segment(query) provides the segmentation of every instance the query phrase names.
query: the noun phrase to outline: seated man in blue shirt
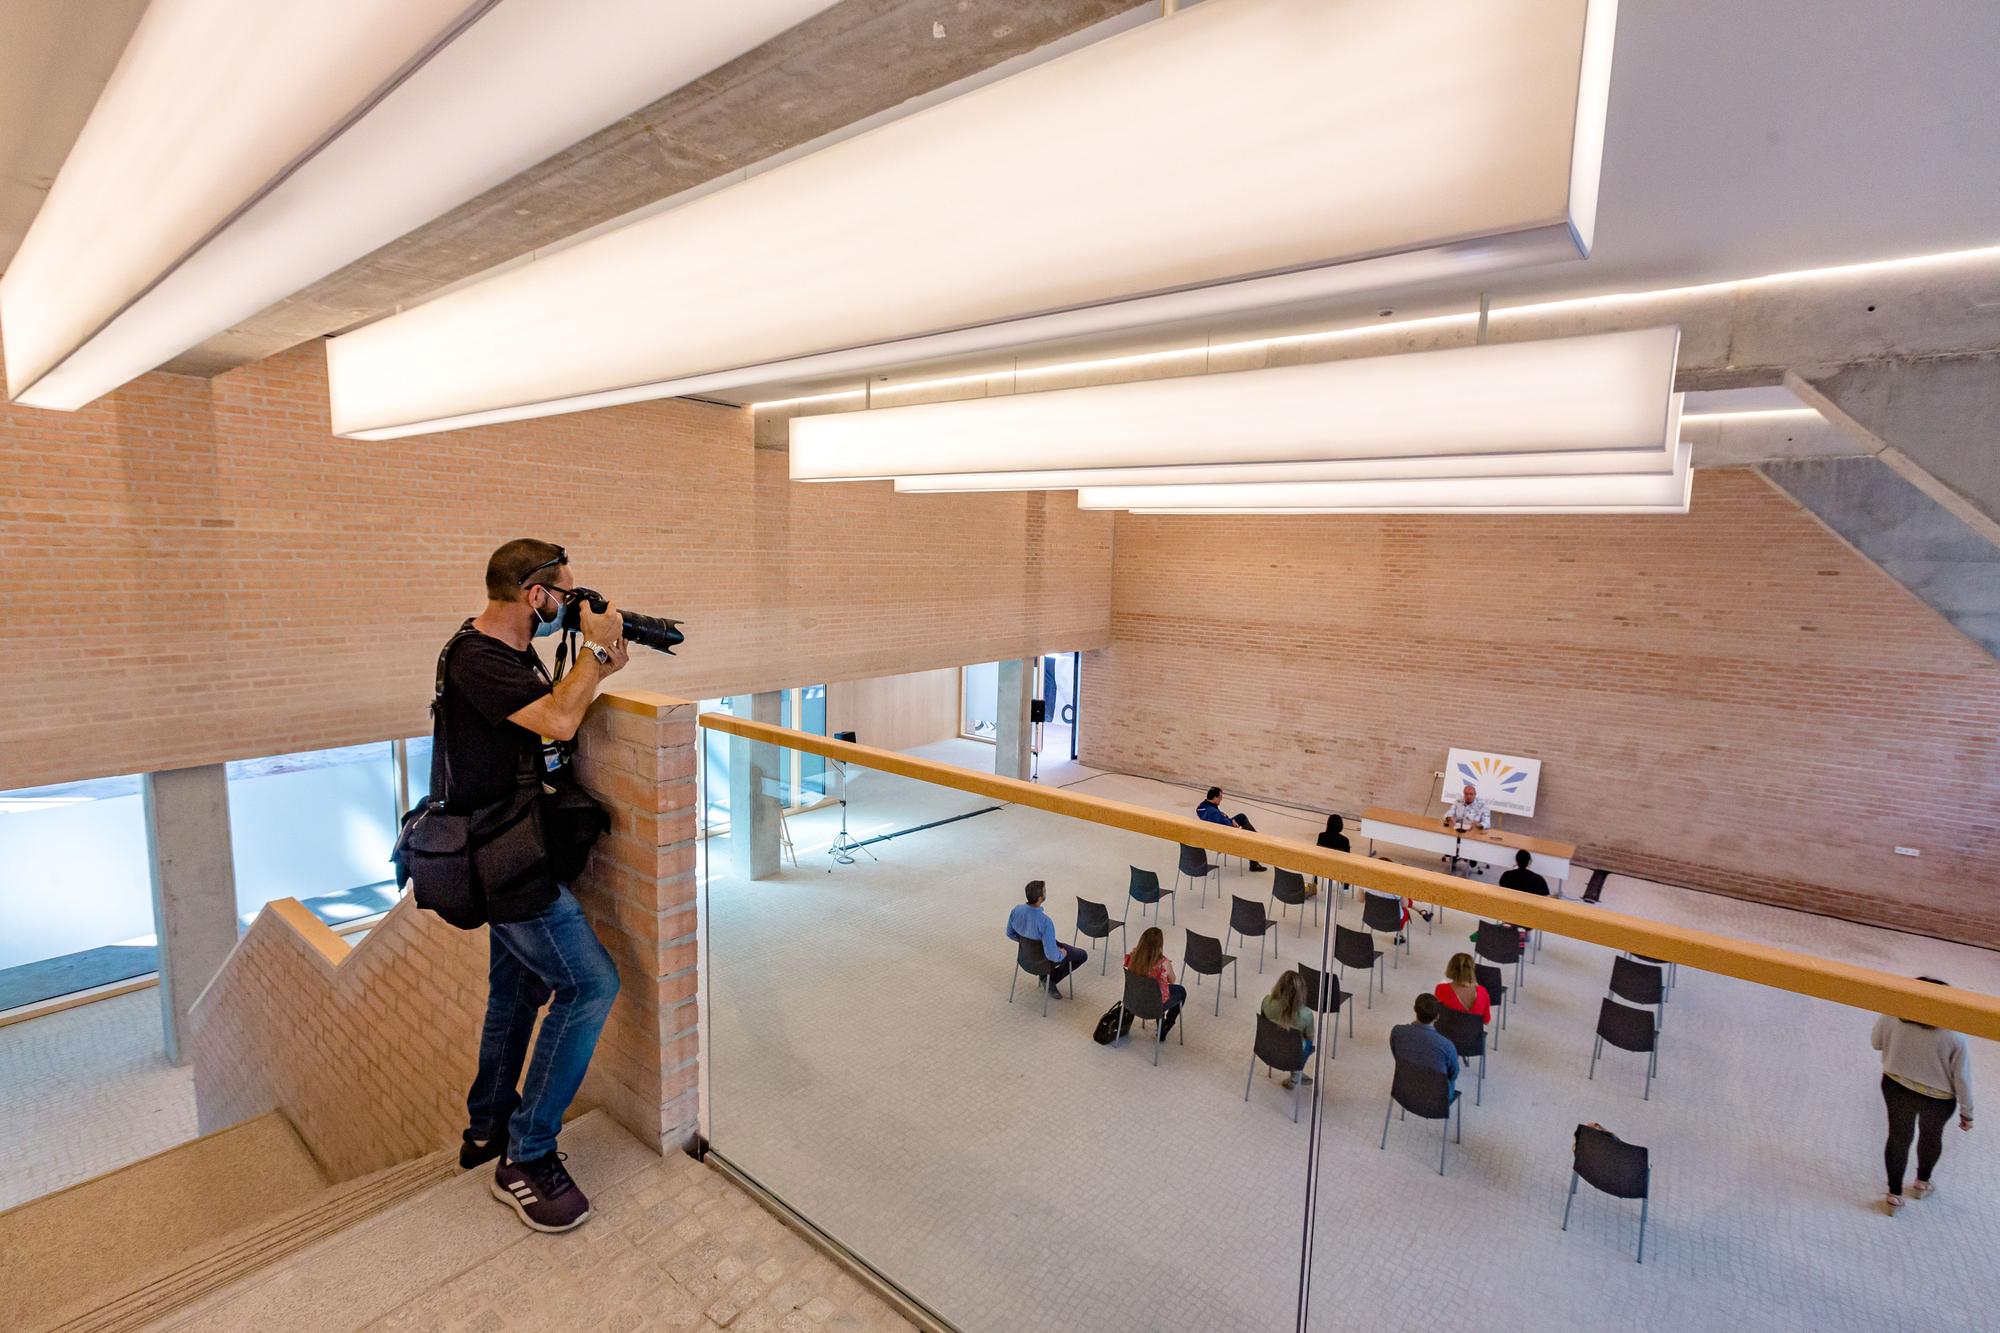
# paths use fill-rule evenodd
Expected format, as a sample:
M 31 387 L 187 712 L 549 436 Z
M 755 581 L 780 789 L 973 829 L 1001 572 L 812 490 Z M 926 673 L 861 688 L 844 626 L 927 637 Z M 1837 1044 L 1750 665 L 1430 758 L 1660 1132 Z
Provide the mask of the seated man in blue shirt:
M 1396 1061 L 1447 1074 L 1449 1090 L 1455 1092 L 1455 1084 L 1461 1068 L 1459 1054 L 1453 1042 L 1435 1029 L 1434 1025 L 1442 1008 L 1435 995 L 1425 991 L 1416 997 L 1414 1008 L 1415 1022 L 1394 1026 L 1390 1034 L 1390 1049 Z
M 1087 951 L 1059 942 L 1053 921 L 1041 906 L 1045 896 L 1045 883 L 1039 879 L 1026 884 L 1024 903 L 1013 908 L 1008 919 L 1006 934 L 1008 939 L 1017 943 L 1037 941 L 1042 945 L 1044 956 L 1053 966 L 1047 975 L 1045 983 L 1053 999 L 1064 998 L 1058 987 L 1060 980 L 1087 961 Z
M 1205 821 L 1222 825 L 1239 827 L 1247 831 L 1256 831 L 1246 816 L 1240 813 L 1230 816 L 1221 811 L 1219 804 L 1222 793 L 1221 787 L 1210 787 L 1203 800 L 1196 808 L 1197 817 Z M 1249 871 L 1258 872 L 1267 869 L 1264 865 L 1253 860 L 1248 865 Z

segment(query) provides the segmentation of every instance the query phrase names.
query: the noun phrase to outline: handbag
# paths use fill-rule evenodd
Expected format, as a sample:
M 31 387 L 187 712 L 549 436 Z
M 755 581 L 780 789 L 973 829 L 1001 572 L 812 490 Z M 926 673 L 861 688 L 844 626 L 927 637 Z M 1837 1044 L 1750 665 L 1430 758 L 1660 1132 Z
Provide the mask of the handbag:
M 419 908 L 433 912 L 452 926 L 468 931 L 490 922 L 490 901 L 537 882 L 552 883 L 553 870 L 542 826 L 542 786 L 534 755 L 523 749 L 516 787 L 505 798 L 465 814 L 449 813 L 450 771 L 444 692 L 451 650 L 475 631 L 469 619 L 439 653 L 432 706 L 433 742 L 430 795 L 404 815 L 393 857 L 399 885 L 409 886 Z

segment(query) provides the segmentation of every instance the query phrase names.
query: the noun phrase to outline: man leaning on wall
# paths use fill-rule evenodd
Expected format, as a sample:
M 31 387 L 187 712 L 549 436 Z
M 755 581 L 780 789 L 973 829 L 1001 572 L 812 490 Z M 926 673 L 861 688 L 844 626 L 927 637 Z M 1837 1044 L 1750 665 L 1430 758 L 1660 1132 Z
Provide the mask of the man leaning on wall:
M 616 967 L 567 886 L 547 873 L 486 896 L 489 930 L 489 996 L 460 1160 L 468 1169 L 499 1158 L 490 1190 L 531 1228 L 545 1232 L 567 1231 L 589 1219 L 589 1202 L 565 1168 L 556 1142 L 564 1114 L 580 1086 L 619 987 Z M 551 756 L 575 736 L 602 680 L 628 661 L 622 619 L 614 607 L 594 614 L 588 602 L 564 597 L 576 584 L 562 547 L 529 538 L 499 546 L 486 565 L 486 609 L 464 623 L 445 650 L 438 723 L 446 810 L 467 815 L 505 800 L 520 783 L 540 783 Z M 531 641 L 557 632 L 570 603 L 575 602 L 584 648 L 559 682 L 552 682 Z M 538 1011 L 549 1005 L 530 1061 L 526 1058 Z

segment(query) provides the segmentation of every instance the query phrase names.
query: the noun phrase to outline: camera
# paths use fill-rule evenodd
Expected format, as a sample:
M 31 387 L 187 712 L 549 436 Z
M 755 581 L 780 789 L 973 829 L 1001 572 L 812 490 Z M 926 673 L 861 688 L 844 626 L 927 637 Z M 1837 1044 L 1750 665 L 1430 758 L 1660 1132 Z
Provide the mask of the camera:
M 680 628 L 681 621 L 623 610 L 623 636 L 632 642 L 671 655 L 674 646 L 683 642 L 685 637 Z M 594 613 L 603 614 L 610 604 L 602 594 L 589 588 L 577 587 L 563 592 L 565 605 L 561 621 L 561 631 L 572 632 L 580 630 L 580 607 L 587 601 Z

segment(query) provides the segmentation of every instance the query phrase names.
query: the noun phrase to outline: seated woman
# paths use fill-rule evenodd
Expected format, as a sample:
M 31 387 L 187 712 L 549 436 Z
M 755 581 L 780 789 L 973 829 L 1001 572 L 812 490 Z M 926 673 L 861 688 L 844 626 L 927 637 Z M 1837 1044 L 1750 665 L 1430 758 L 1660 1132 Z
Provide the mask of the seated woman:
M 1444 1008 L 1476 1015 L 1484 1025 L 1491 1022 L 1491 1001 L 1488 992 L 1477 980 L 1475 959 L 1469 953 L 1459 953 L 1450 957 L 1445 970 L 1445 979 L 1436 986 L 1433 994 Z
M 1309 1059 L 1313 1050 L 1314 1014 L 1307 1004 L 1303 980 L 1297 970 L 1288 970 L 1278 979 L 1269 995 L 1261 1002 L 1260 1011 L 1264 1017 L 1281 1026 L 1300 1032 L 1304 1036 L 1303 1049 Z M 1291 1089 L 1297 1080 L 1289 1073 L 1282 1086 Z M 1305 1082 L 1311 1082 L 1310 1075 L 1305 1075 Z
M 1345 852 L 1351 851 L 1350 843 L 1344 832 L 1344 822 L 1342 816 L 1336 813 L 1328 816 L 1324 830 L 1317 838 L 1317 845 L 1323 848 Z
M 1159 1039 L 1163 1040 L 1171 1032 L 1187 996 L 1186 987 L 1175 982 L 1173 969 L 1164 956 L 1164 939 L 1160 928 L 1150 927 L 1143 932 L 1134 948 L 1125 957 L 1125 966 L 1128 971 L 1153 978 L 1159 983 L 1161 998 L 1165 1008 Z M 1124 1036 L 1131 1026 L 1133 1015 L 1127 1013 L 1122 1016 L 1120 1036 Z

